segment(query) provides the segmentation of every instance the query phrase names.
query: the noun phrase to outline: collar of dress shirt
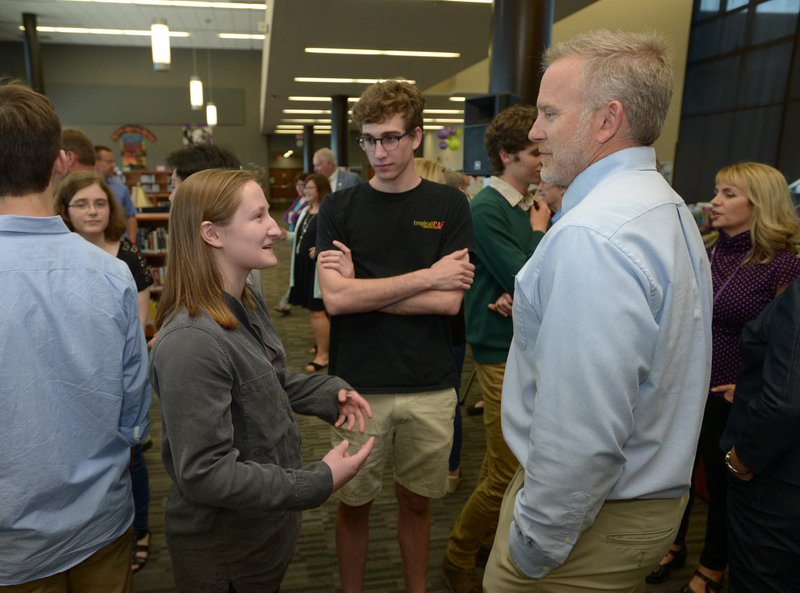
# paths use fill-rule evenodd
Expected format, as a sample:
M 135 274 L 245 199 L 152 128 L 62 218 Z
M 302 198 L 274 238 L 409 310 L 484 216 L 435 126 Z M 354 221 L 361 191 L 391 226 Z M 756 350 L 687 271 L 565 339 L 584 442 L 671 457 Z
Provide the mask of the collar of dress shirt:
M 502 195 L 512 207 L 518 206 L 525 211 L 529 210 L 535 200 L 531 191 L 524 194 L 520 193 L 506 181 L 496 176 L 490 177 L 490 186 Z

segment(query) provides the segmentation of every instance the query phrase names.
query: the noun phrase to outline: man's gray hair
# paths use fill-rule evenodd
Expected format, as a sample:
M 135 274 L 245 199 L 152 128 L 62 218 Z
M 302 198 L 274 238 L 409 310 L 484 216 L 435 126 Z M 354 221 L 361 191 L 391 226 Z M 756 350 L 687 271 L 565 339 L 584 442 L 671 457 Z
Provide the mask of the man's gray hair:
M 545 53 L 543 63 L 545 69 L 557 60 L 574 57 L 582 60 L 582 78 L 588 108 L 597 108 L 612 100 L 620 101 L 629 122 L 631 139 L 644 146 L 650 146 L 659 136 L 666 117 L 672 95 L 673 77 L 670 46 L 663 34 L 653 31 L 638 33 L 598 29 L 580 35 L 549 48 Z
M 324 161 L 333 163 L 335 165 L 337 164 L 337 160 L 335 155 L 331 149 L 326 147 L 324 147 L 317 150 L 314 154 Z

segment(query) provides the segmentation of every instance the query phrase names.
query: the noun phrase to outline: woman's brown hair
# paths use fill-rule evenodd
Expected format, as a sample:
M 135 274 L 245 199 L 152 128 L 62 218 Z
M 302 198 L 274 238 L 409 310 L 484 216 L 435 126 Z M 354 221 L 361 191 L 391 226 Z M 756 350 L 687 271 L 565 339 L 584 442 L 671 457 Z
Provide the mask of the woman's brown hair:
M 107 197 L 109 208 L 109 220 L 104 232 L 105 239 L 109 241 L 118 241 L 126 231 L 126 225 L 121 205 L 112 191 L 103 179 L 95 173 L 90 171 L 79 171 L 70 174 L 63 178 L 58 187 L 54 200 L 54 209 L 62 218 L 71 231 L 76 231 L 70 218 L 68 206 L 77 192 L 93 185 L 98 185 Z
M 182 182 L 175 194 L 171 207 L 167 256 L 167 270 L 163 289 L 156 315 L 155 324 L 157 330 L 182 308 L 186 308 L 190 316 L 195 317 L 205 310 L 222 328 L 233 329 L 238 326 L 238 322 L 225 301 L 223 281 L 214 258 L 212 247 L 201 238 L 201 224 L 206 221 L 222 226 L 229 224 L 241 202 L 243 187 L 250 182 L 257 182 L 249 172 L 241 170 L 211 169 L 195 173 Z M 255 307 L 255 302 L 247 287 L 242 296 L 250 306 Z

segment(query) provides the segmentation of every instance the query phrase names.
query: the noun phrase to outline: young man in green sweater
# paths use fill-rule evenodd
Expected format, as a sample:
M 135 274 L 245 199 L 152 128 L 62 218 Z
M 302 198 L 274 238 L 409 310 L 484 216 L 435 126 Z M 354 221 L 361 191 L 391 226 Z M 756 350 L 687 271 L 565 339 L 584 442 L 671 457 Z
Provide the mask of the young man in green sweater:
M 475 265 L 474 283 L 465 296 L 467 342 L 471 345 L 477 378 L 483 394 L 486 449 L 480 480 L 464 507 L 451 532 L 443 564 L 443 577 L 451 593 L 469 593 L 481 591 L 480 582 L 475 575 L 476 555 L 491 548 L 504 492 L 519 464 L 504 442 L 501 426 L 500 405 L 505 364 L 513 334 L 513 325 L 510 308 L 515 276 L 532 254 L 548 227 L 551 211 L 545 204 L 535 202 L 529 187 L 540 182 L 541 163 L 537 145 L 530 142 L 528 135 L 537 114 L 535 106 L 515 105 L 501 112 L 489 126 L 484 141 L 494 172 L 489 184 L 476 195 L 471 204 L 471 211 L 476 247 L 471 260 Z

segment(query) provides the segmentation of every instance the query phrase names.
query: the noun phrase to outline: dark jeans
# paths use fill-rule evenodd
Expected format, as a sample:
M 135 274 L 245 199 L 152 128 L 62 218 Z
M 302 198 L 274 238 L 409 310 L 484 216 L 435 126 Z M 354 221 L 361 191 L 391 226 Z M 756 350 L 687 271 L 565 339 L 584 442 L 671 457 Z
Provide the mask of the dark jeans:
M 460 457 L 463 439 L 462 422 L 461 411 L 459 402 L 460 398 L 460 392 L 461 376 L 465 357 L 466 343 L 452 345 L 452 352 L 453 358 L 456 368 L 456 383 L 455 387 L 456 393 L 456 403 L 454 419 L 454 430 L 453 441 L 449 459 L 448 467 L 449 471 L 456 471 L 460 466 Z
M 727 470 L 724 460 L 724 453 L 718 444 L 724 431 L 731 405 L 720 396 L 709 396 L 705 410 L 698 446 L 695 468 L 701 458 L 704 463 L 708 490 L 710 499 L 709 504 L 704 545 L 699 561 L 705 567 L 715 570 L 724 570 L 727 565 L 726 519 L 727 515 Z M 684 546 L 689 518 L 695 494 L 692 492 L 681 522 L 675 543 Z
M 728 535 L 730 562 L 730 593 L 786 593 L 798 590 L 797 568 L 800 564 L 800 486 L 791 484 L 767 477 L 757 476 L 750 482 L 744 482 L 731 476 L 729 480 L 728 497 Z
M 132 448 L 132 459 L 130 470 L 135 511 L 133 527 L 135 540 L 141 539 L 145 536 L 149 529 L 148 517 L 150 496 L 148 472 L 141 445 L 137 445 Z

